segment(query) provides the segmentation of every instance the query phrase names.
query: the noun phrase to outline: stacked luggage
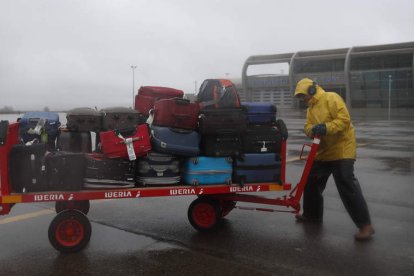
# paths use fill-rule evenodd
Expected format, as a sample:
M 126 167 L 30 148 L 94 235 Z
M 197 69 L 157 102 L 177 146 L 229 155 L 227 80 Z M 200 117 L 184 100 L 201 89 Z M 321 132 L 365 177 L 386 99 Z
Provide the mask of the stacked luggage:
M 175 185 L 182 183 L 189 185 L 208 185 L 215 184 L 276 182 L 281 184 L 282 141 L 287 139 L 287 130 L 282 120 L 276 120 L 276 106 L 265 103 L 241 103 L 236 89 L 232 81 L 219 79 L 210 79 L 203 81 L 195 103 L 183 98 L 183 91 L 167 87 L 145 86 L 139 88 L 135 103 L 135 110 L 121 107 L 107 108 L 99 111 L 89 108 L 77 108 L 67 111 L 67 127 L 60 127 L 59 116 L 55 113 L 29 113 L 22 117 L 20 127 L 20 135 L 24 144 L 15 145 L 11 152 L 10 160 L 11 168 L 11 183 L 15 192 L 32 192 L 37 191 L 130 188 L 136 186 L 152 186 Z
M 281 132 L 277 126 L 276 115 L 277 109 L 273 104 L 265 103 L 244 103 L 243 106 L 246 110 L 248 123 L 246 132 L 242 139 L 243 149 L 243 158 L 234 160 L 234 181 L 239 183 L 256 182 L 276 182 L 281 183 L 281 154 L 282 136 Z M 278 122 L 282 125 L 282 120 Z

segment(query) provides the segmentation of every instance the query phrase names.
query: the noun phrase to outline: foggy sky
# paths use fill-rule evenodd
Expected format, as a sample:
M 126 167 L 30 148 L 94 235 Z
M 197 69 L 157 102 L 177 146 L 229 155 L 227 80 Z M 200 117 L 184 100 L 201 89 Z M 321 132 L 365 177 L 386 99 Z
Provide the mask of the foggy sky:
M 135 90 L 142 85 L 170 86 L 192 94 L 195 90 L 195 80 L 198 87 L 204 79 L 220 77 L 240 78 L 243 63 L 250 55 L 283 53 L 307 50 L 315 50 L 414 41 L 414 1 L 363 0 L 331 1 L 219 0 L 112 0 L 0 0 L 0 108 L 7 105 L 19 109 L 42 109 L 45 105 L 54 110 L 85 106 L 102 108 L 112 106 L 132 106 L 132 74 L 131 65 L 136 65 L 135 76 Z

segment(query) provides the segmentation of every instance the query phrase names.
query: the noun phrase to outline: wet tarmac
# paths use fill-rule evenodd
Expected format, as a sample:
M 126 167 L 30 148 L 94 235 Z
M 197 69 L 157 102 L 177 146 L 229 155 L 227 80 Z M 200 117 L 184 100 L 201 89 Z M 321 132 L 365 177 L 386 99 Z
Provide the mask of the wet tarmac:
M 47 228 L 54 215 L 50 212 L 39 216 L 3 223 L 3 219 L 36 212 L 54 207 L 50 204 L 20 204 L 14 207 L 10 215 L 0 218 L 0 275 L 233 275 L 414 275 L 414 123 L 410 120 L 387 121 L 383 120 L 368 121 L 358 118 L 353 122 L 356 128 L 358 148 L 358 159 L 355 165 L 356 173 L 367 201 L 376 233 L 370 242 L 355 242 L 353 238 L 356 228 L 345 211 L 331 178 L 325 193 L 325 211 L 323 225 L 306 225 L 296 222 L 291 214 L 250 211 L 234 209 L 214 232 L 202 234 L 193 229 L 187 219 L 187 209 L 194 197 L 171 197 L 91 201 L 91 210 L 88 216 L 92 223 L 92 235 L 90 243 L 83 252 L 75 254 L 60 254 L 50 246 L 47 236 Z M 300 178 L 304 162 L 297 160 L 303 142 L 307 142 L 302 130 L 304 118 L 284 118 L 289 129 L 287 180 L 295 184 Z M 282 192 L 262 194 L 271 197 L 282 196 Z

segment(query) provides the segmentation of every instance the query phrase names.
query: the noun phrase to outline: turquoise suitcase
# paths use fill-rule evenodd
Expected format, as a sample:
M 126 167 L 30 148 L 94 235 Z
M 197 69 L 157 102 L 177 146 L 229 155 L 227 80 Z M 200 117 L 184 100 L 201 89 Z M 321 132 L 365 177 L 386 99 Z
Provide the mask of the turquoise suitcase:
M 232 174 L 232 159 L 229 157 L 208 157 L 200 156 L 191 158 L 185 160 L 184 165 L 183 179 L 184 183 L 191 185 L 202 185 L 225 184 L 231 184 Z

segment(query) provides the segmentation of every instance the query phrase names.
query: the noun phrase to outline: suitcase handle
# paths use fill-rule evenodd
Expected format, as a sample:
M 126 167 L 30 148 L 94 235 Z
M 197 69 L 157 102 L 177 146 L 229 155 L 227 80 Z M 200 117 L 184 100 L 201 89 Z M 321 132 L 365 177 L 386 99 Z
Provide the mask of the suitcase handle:
M 136 134 L 137 129 L 135 127 L 132 127 L 128 128 L 118 129 L 114 130 L 114 132 L 116 135 L 117 137 L 120 133 L 123 136 L 134 136 L 132 135 Z
M 173 99 L 177 105 L 188 105 L 190 104 L 190 100 L 181 98 L 173 98 Z

